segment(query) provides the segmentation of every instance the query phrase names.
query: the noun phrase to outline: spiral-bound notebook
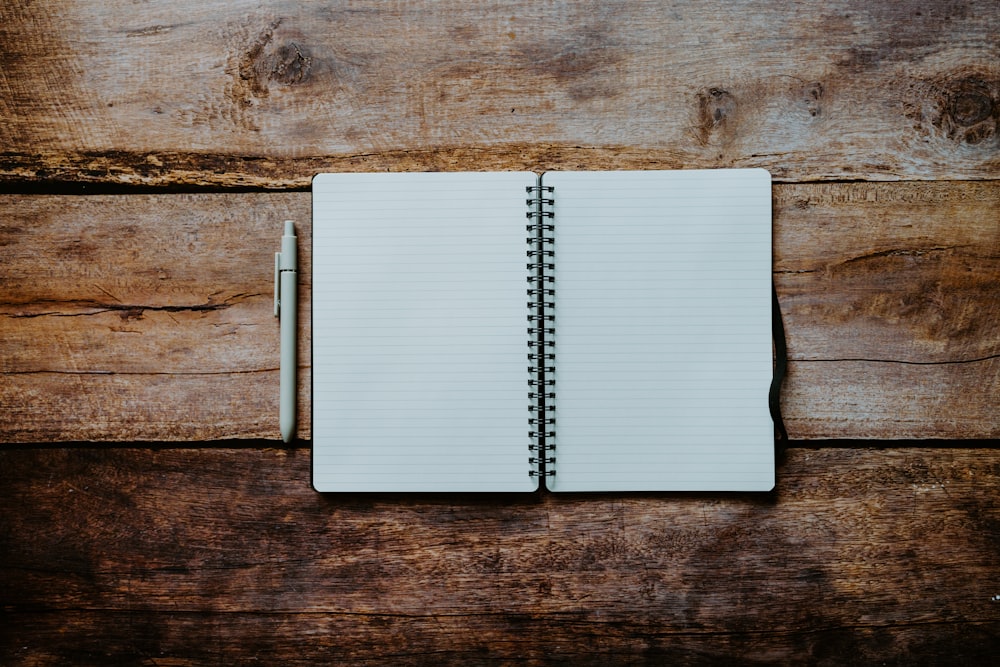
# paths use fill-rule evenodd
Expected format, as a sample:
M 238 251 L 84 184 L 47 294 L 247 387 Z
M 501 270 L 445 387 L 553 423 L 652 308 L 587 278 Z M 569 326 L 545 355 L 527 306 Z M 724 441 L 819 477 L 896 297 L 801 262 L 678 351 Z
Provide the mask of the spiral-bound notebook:
M 770 490 L 774 484 L 774 432 L 766 398 L 772 371 L 771 322 L 771 194 L 769 173 L 761 169 L 616 172 L 319 174 L 313 181 L 313 486 L 320 491 L 533 491 L 543 482 L 552 491 L 704 490 Z

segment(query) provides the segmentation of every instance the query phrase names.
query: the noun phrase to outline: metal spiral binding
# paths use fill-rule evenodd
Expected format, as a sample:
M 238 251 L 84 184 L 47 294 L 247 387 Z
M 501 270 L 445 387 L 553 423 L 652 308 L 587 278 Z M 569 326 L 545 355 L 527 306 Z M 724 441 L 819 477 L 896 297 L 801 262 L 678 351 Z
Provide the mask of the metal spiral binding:
M 528 281 L 528 357 L 530 414 L 529 475 L 536 477 L 550 477 L 555 475 L 555 411 L 555 393 L 551 388 L 555 383 L 554 301 L 555 291 L 554 278 L 550 273 L 554 268 L 554 210 L 553 187 L 542 186 L 540 176 L 537 185 L 526 187 L 528 211 L 526 215 L 529 222 L 526 228 L 529 233 L 527 257 Z

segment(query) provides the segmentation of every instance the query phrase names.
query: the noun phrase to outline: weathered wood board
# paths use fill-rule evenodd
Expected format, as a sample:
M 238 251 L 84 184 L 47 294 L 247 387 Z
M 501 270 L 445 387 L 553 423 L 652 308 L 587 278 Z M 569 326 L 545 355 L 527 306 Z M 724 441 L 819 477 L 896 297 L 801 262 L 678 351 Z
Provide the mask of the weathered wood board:
M 784 2 L 588 2 L 418 3 L 353 2 L 344 4 L 206 0 L 177 8 L 175 3 L 91 2 L 12 2 L 0 4 L 0 176 L 5 183 L 89 182 L 121 184 L 304 187 L 318 170 L 580 168 L 768 167 L 779 181 L 995 178 L 1000 170 L 1000 8 L 994 0 L 875 2 L 832 0 L 808 4 Z
M 1000 451 L 936 449 L 793 449 L 787 454 L 773 494 L 546 494 L 406 496 L 320 495 L 309 488 L 308 449 L 68 449 L 0 450 L 5 481 L 0 490 L 0 609 L 0 660 L 5 664 L 208 663 L 511 664 L 707 664 L 721 661 L 778 664 L 990 664 L 1000 644 L 997 559 L 1000 548 Z
M 994 664 L 1000 651 L 1000 449 L 961 447 L 963 439 L 1000 439 L 1000 6 L 995 0 L 656 1 L 358 2 L 6 0 L 0 4 L 0 547 L 0 664 L 95 664 L 816 664 Z M 841 448 L 789 449 L 772 494 L 319 495 L 309 488 L 309 448 L 277 449 L 278 327 L 271 313 L 273 256 L 282 219 L 297 219 L 301 236 L 300 438 L 309 439 L 309 182 L 319 171 L 633 169 L 764 166 L 774 176 L 774 277 L 786 322 L 791 363 L 783 401 L 789 433 L 797 441 L 842 439 Z M 898 448 L 897 438 L 950 447 Z
M 283 218 L 299 220 L 301 256 L 300 369 L 301 437 L 309 438 L 310 334 L 310 205 L 308 193 L 93 196 L 8 196 L 0 198 L 0 255 L 2 259 L 0 321 L 8 353 L 0 360 L 0 441 L 277 439 L 278 326 L 272 312 L 273 256 Z M 991 182 L 779 185 L 775 187 L 775 278 L 787 327 L 791 364 L 784 404 L 790 435 L 798 439 L 859 438 L 993 438 L 1000 432 L 1000 184 Z

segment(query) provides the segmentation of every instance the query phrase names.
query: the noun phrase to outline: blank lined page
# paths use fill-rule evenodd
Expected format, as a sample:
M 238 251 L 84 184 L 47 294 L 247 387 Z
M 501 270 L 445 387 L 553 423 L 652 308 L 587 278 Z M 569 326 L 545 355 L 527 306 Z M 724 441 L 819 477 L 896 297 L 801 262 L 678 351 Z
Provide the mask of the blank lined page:
M 318 491 L 532 491 L 538 484 L 529 474 L 528 452 L 526 186 L 535 184 L 534 173 L 381 174 L 321 174 L 313 180 L 313 484 Z
M 769 173 L 759 169 L 652 172 L 552 172 L 544 174 L 543 184 L 555 187 L 556 385 L 556 475 L 546 485 L 556 491 L 655 490 L 770 490 L 774 483 L 773 429 L 766 402 L 772 370 L 771 325 L 771 194 Z

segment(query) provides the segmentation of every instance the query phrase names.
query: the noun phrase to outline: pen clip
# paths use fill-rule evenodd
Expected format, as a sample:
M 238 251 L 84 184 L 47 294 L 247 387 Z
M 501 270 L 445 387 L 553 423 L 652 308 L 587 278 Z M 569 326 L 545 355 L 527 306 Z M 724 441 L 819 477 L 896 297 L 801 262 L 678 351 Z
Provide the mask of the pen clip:
M 274 279 L 274 317 L 280 317 L 280 263 L 281 252 L 275 252 Z

